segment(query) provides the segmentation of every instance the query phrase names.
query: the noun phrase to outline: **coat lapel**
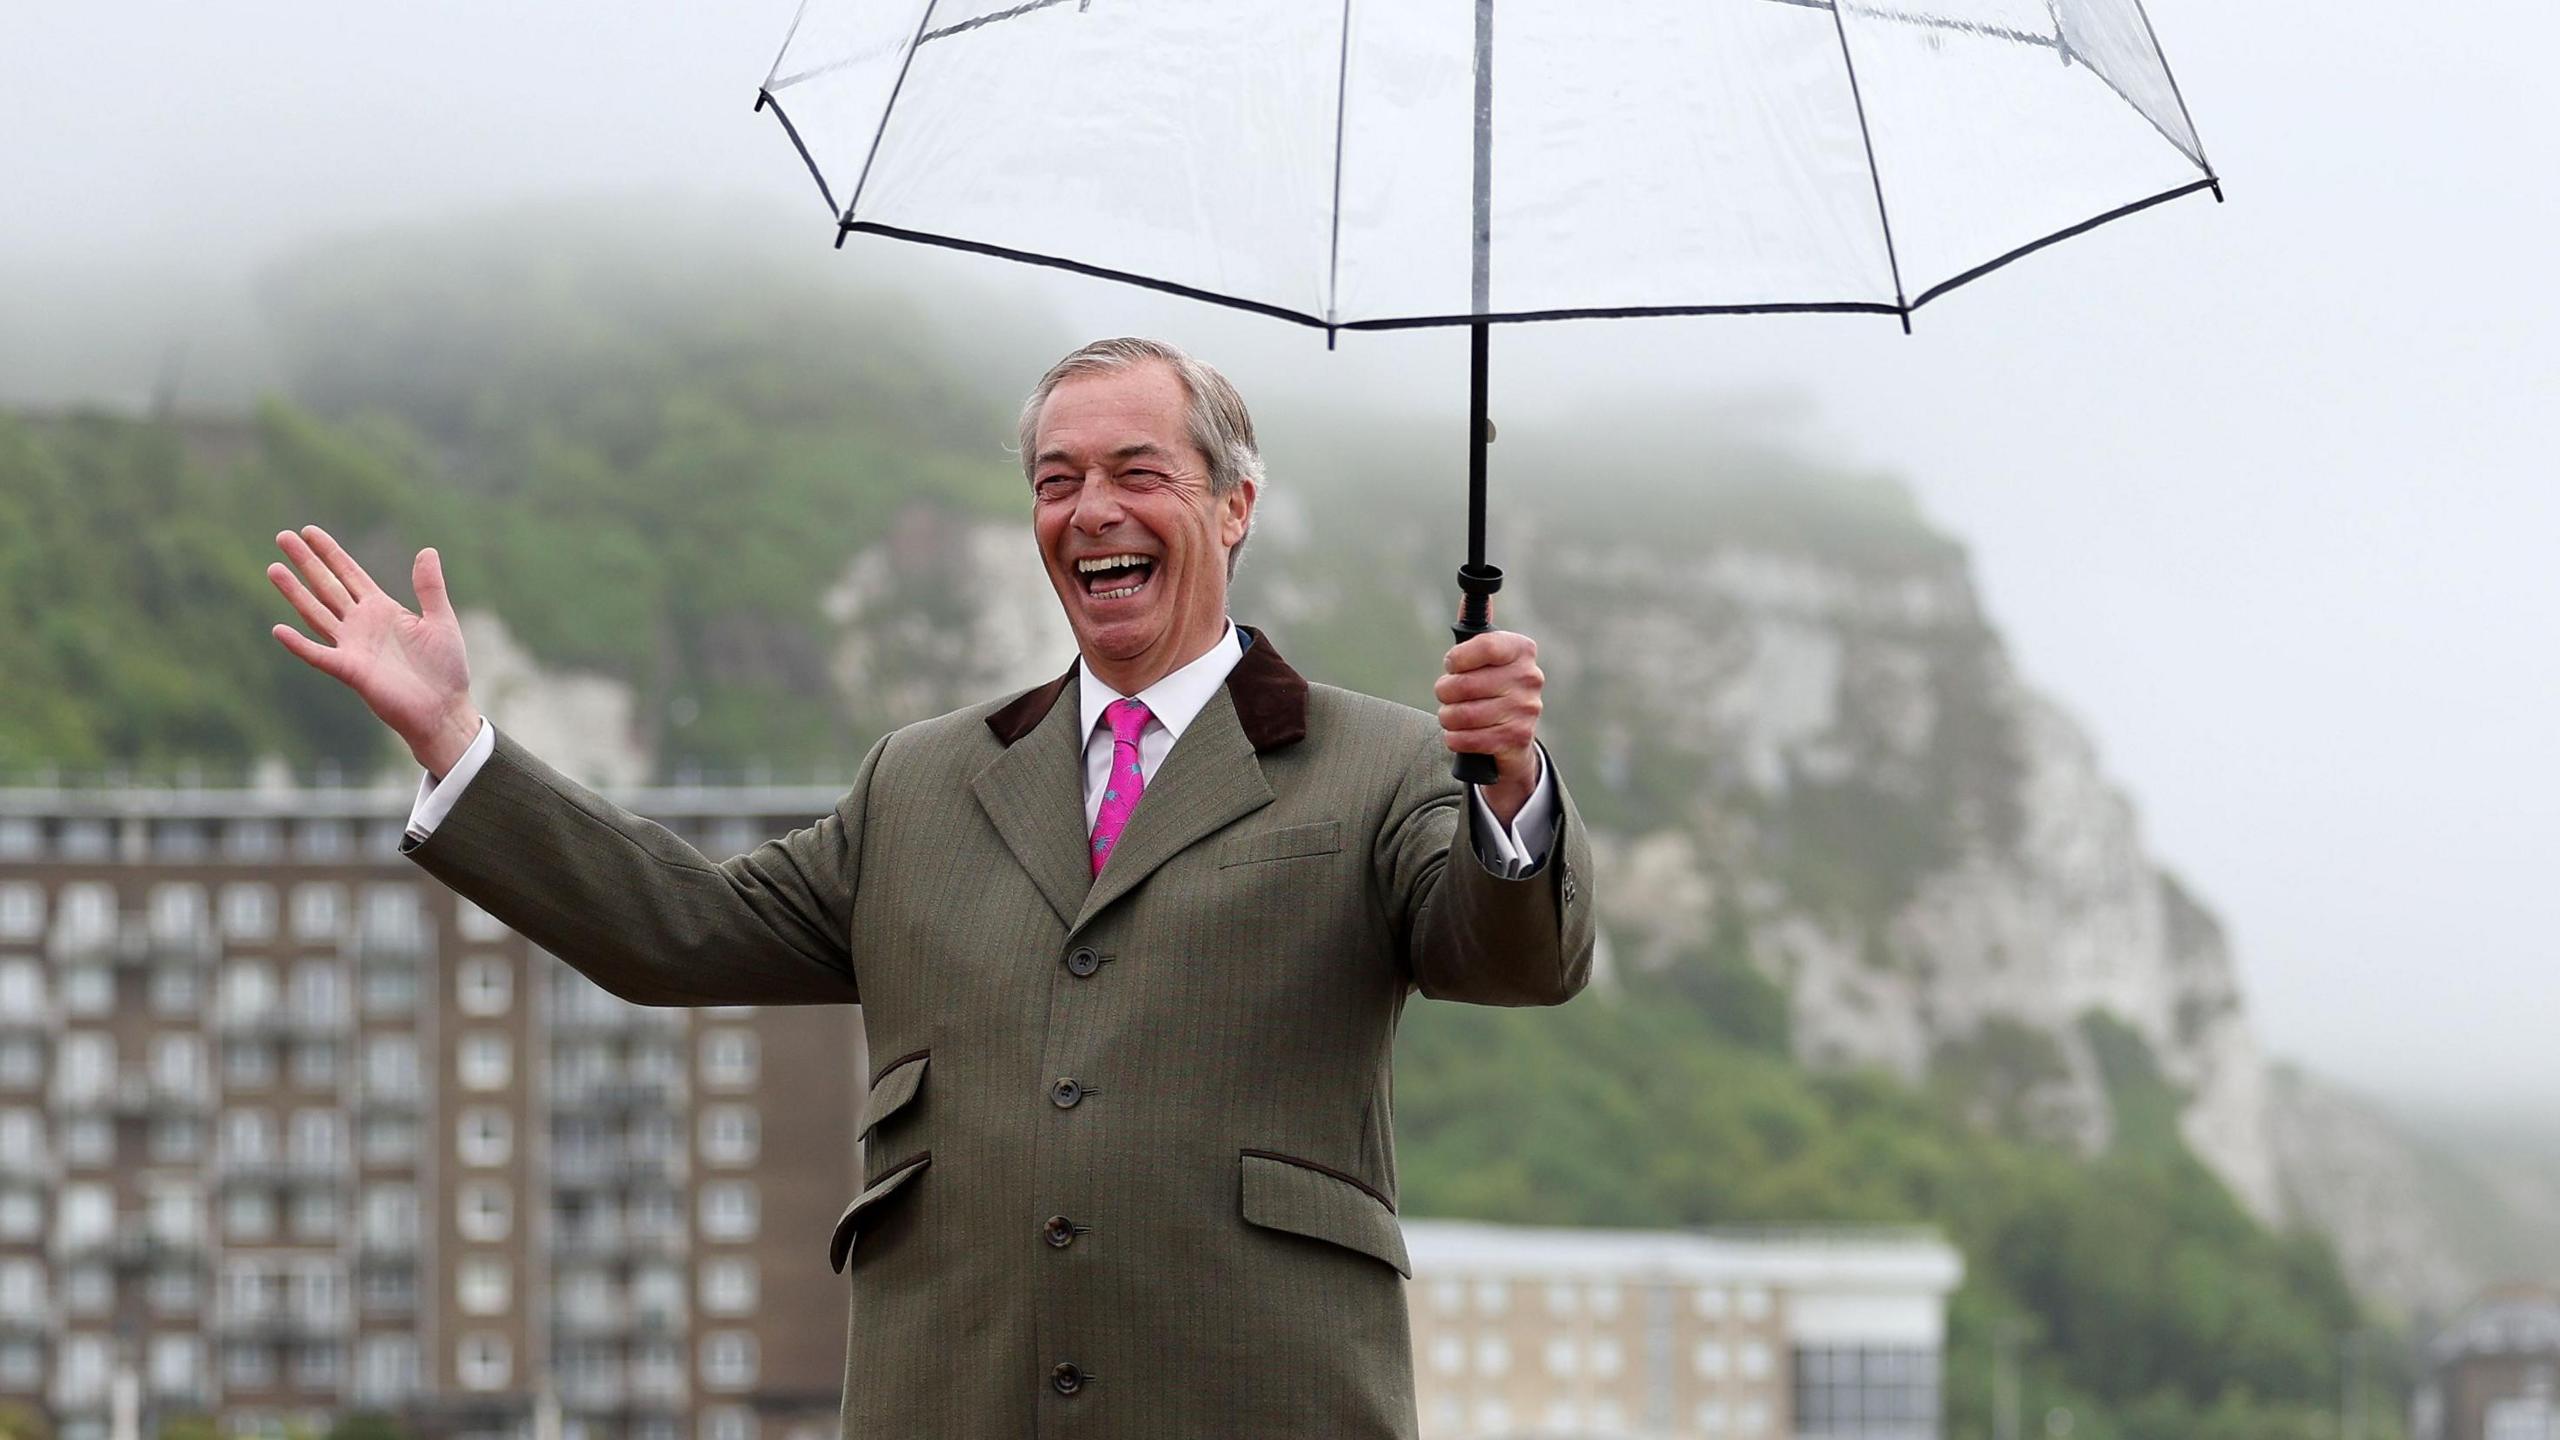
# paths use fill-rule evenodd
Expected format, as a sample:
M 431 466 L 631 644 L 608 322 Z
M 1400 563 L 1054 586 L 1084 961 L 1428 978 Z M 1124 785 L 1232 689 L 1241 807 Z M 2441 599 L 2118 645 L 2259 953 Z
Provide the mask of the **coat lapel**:
M 1182 733 L 1144 793 L 1100 875 L 1094 878 L 1071 928 L 1081 928 L 1110 903 L 1136 887 L 1156 869 L 1202 837 L 1271 802 L 1273 796 L 1229 692 L 1222 687 Z
M 1071 697 L 1058 701 L 1075 680 L 1073 667 L 1062 679 L 1022 697 L 989 720 L 1000 736 L 1007 736 L 1007 748 L 972 779 L 972 792 L 1002 838 L 1063 924 L 1073 924 L 1092 882 L 1083 817 L 1082 752 L 1078 706 Z
M 1169 752 L 1100 877 L 1092 876 L 1084 816 L 1082 716 L 1069 692 L 1077 681 L 1077 668 L 997 709 L 986 722 L 1006 750 L 972 779 L 972 793 L 1016 858 L 1072 933 L 1192 843 L 1272 801 L 1258 754 L 1296 744 L 1305 738 L 1307 684 L 1258 630 L 1242 627 L 1249 641 L 1243 658 Z

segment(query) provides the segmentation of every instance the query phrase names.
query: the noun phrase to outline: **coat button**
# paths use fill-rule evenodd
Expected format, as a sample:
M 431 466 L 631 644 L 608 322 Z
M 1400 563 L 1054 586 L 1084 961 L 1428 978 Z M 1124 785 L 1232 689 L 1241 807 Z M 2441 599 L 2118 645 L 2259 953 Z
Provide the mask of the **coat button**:
M 1062 1396 L 1072 1396 L 1080 1390 L 1085 1382 L 1086 1377 L 1079 1367 L 1071 1363 L 1062 1362 L 1053 1367 L 1050 1382 L 1053 1389 Z
M 1053 1248 L 1064 1249 L 1073 1243 L 1077 1227 L 1067 1216 L 1051 1216 L 1044 1224 L 1043 1233 L 1046 1242 Z
M 1054 1105 L 1061 1109 L 1071 1108 L 1078 1104 L 1085 1094 L 1085 1088 L 1072 1078 L 1060 1078 L 1053 1085 L 1050 1093 Z
M 1079 978 L 1089 978 L 1097 972 L 1101 961 L 1097 952 L 1088 946 L 1077 948 L 1068 955 L 1066 963 L 1071 974 Z

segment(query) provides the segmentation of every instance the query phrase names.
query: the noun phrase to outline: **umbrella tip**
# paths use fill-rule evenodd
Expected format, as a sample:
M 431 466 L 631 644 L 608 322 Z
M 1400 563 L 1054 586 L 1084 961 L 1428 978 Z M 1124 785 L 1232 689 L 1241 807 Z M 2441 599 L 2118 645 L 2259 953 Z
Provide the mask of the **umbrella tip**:
M 2224 203 L 2225 197 L 2221 182 L 2218 176 L 2209 178 L 2211 191 L 2217 203 Z
M 760 87 L 753 113 L 760 113 L 770 102 L 770 93 Z

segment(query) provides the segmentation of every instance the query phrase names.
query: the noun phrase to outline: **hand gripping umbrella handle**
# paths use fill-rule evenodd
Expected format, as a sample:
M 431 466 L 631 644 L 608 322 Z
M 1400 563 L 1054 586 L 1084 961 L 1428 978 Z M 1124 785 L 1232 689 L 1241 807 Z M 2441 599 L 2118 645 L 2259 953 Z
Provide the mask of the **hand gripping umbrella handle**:
M 1457 576 L 1462 595 L 1459 617 L 1451 629 L 1457 643 L 1491 631 L 1491 596 L 1501 588 L 1504 574 L 1499 567 L 1482 563 L 1471 563 L 1460 567 Z M 1469 752 L 1454 755 L 1451 774 L 1464 784 L 1492 785 L 1499 776 L 1493 756 Z

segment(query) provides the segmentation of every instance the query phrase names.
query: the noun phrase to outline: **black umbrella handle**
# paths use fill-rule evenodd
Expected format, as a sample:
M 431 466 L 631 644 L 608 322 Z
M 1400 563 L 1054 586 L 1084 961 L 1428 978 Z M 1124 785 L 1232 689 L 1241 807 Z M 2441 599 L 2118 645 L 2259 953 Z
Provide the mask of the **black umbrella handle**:
M 1502 587 L 1503 573 L 1499 567 L 1482 563 L 1471 563 L 1460 567 L 1457 577 L 1462 596 L 1458 620 L 1451 629 L 1458 644 L 1474 636 L 1491 632 L 1491 597 Z M 1452 775 L 1464 784 L 1491 785 L 1498 779 L 1498 769 L 1493 756 L 1481 753 L 1467 752 L 1453 755 Z

